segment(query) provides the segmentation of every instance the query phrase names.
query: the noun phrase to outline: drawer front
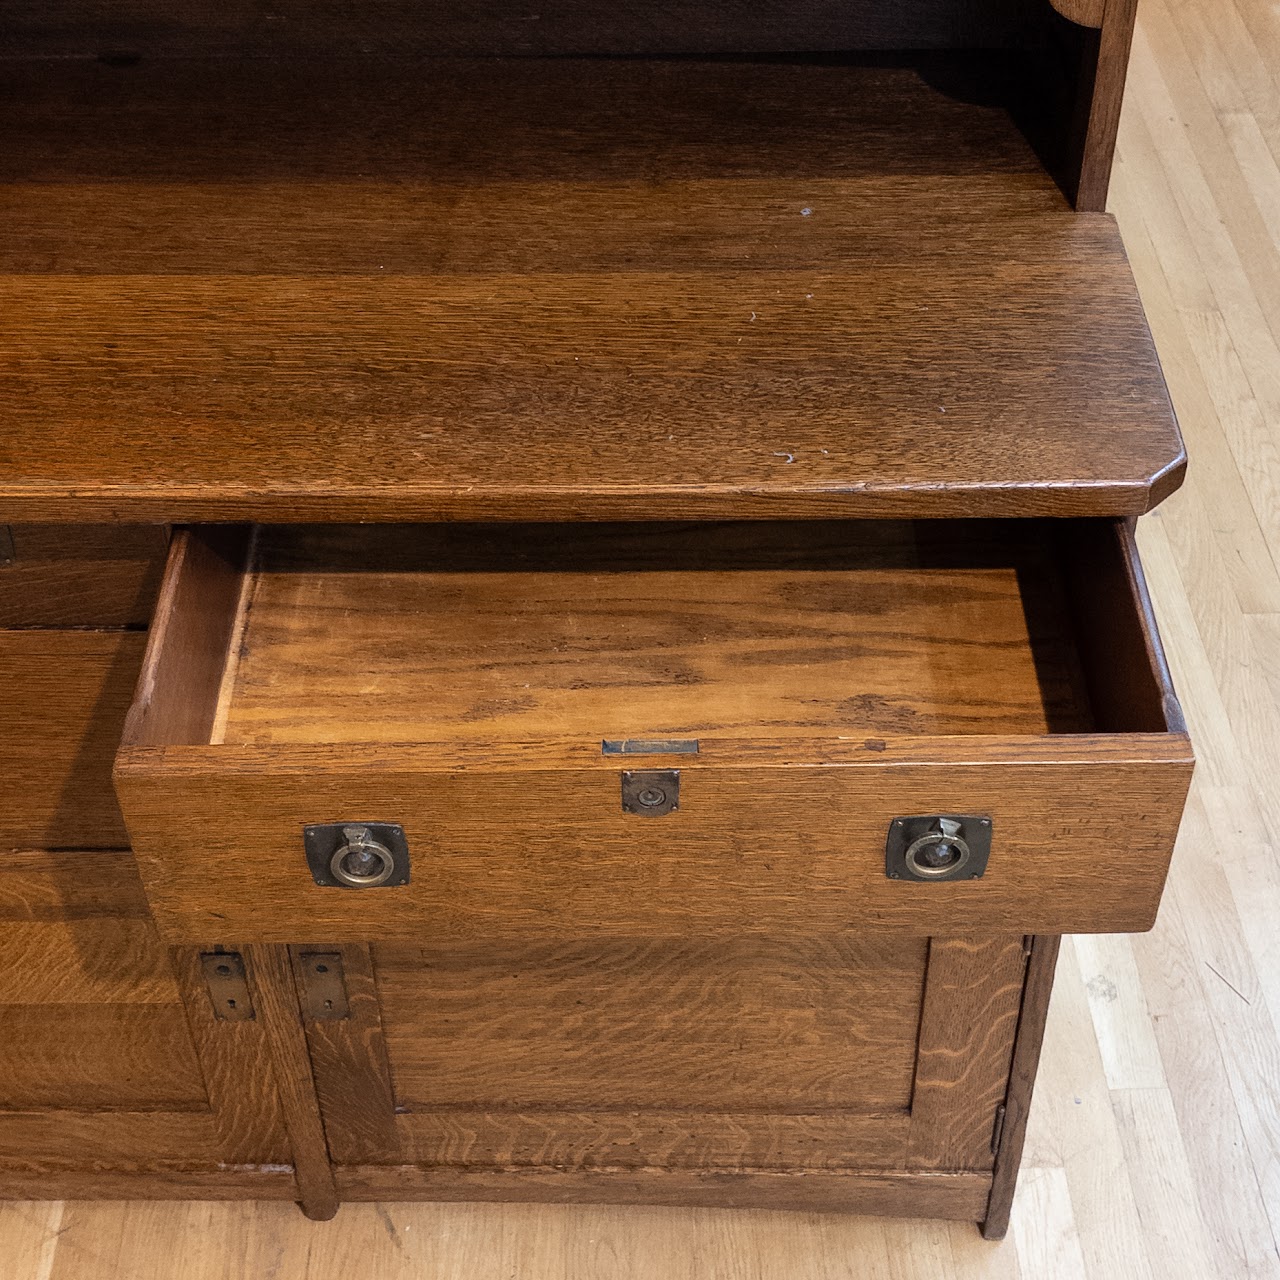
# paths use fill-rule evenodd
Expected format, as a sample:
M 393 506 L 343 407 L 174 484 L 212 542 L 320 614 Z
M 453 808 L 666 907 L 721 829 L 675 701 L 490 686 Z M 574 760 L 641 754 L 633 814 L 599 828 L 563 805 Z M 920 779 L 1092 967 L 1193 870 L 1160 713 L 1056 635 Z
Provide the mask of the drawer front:
M 1143 930 L 1153 923 L 1189 780 L 1192 760 L 1155 638 L 1129 530 L 1109 524 L 1050 532 L 1017 524 L 989 529 L 969 548 L 936 545 L 936 530 L 874 528 L 851 546 L 843 530 L 776 532 L 707 533 L 661 574 L 635 568 L 654 555 L 633 533 L 543 535 L 534 568 L 513 570 L 509 544 L 451 546 L 442 573 L 436 535 L 397 534 L 393 558 L 368 562 L 371 534 L 357 534 L 355 557 L 341 532 L 290 537 L 246 560 L 232 533 L 183 534 L 176 545 L 115 779 L 158 927 L 173 940 L 323 941 L 680 936 L 1038 933 Z M 990 822 L 992 850 L 982 877 L 927 882 L 888 875 L 885 841 L 896 818 L 957 813 Z M 314 880 L 302 838 L 309 824 L 398 823 L 407 839 L 409 865 L 379 887 L 341 888 Z M 678 771 L 678 806 L 647 814 L 628 797 L 628 773 Z M 683 730 L 680 745 L 632 742 L 621 756 L 601 742 L 626 726 Z
M 161 578 L 168 540 L 165 526 L 100 526 L 0 525 L 0 627 L 112 627 L 145 626 L 149 621 Z
M 215 1021 L 193 952 L 171 956 L 152 926 L 130 855 L 100 851 L 89 853 L 0 853 L 0 1148 L 0 1187 L 26 1169 L 42 1169 L 52 1180 L 46 1188 L 58 1193 L 58 1173 L 79 1170 L 216 1170 L 231 1164 L 289 1164 L 290 1150 L 269 1076 L 260 1025 Z
M 272 753 L 246 748 L 231 769 L 179 748 L 130 761 L 117 778 L 158 927 L 173 939 L 251 938 L 268 941 L 452 938 L 503 935 L 565 937 L 644 933 L 733 936 L 744 933 L 904 931 L 1074 932 L 1144 930 L 1153 923 L 1190 773 L 1184 756 L 1154 740 L 1148 758 L 1127 758 L 1111 743 L 1091 738 L 1053 752 L 1037 741 L 1011 742 L 991 758 L 974 758 L 946 740 L 853 746 L 845 753 L 805 761 L 794 747 L 765 749 L 749 763 L 750 745 L 717 743 L 680 771 L 680 809 L 662 818 L 645 818 L 622 811 L 620 769 L 598 760 L 471 770 L 422 748 L 360 753 L 327 749 L 289 751 L 287 767 Z M 991 856 L 982 879 L 935 883 L 889 879 L 885 866 L 885 839 L 894 816 L 930 813 L 988 814 L 994 831 Z M 410 882 L 355 890 L 315 884 L 303 853 L 304 824 L 355 820 L 403 824 L 409 847 Z
M 138 631 L 0 631 L 0 719 L 7 729 L 0 750 L 0 849 L 25 848 L 126 847 L 129 841 L 112 785 L 111 768 L 144 654 L 146 636 Z

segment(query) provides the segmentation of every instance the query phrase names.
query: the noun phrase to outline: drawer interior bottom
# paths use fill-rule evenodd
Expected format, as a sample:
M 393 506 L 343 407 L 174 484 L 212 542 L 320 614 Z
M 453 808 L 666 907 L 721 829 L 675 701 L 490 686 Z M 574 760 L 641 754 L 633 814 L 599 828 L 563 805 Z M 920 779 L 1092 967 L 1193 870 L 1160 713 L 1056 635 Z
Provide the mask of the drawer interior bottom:
M 255 539 L 211 738 L 229 744 L 669 738 L 897 734 L 1086 733 L 1096 727 L 1075 633 L 1078 612 L 1060 530 L 1038 522 L 821 522 L 807 524 L 679 526 L 263 527 Z

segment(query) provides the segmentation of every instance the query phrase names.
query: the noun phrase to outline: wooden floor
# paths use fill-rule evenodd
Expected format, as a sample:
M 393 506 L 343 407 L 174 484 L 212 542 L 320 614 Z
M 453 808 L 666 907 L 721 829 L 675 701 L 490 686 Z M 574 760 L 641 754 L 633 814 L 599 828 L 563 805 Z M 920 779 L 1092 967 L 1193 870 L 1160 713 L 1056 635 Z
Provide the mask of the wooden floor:
M 1273 0 L 1143 0 L 1113 196 L 1192 456 L 1189 483 L 1139 529 L 1158 612 L 1201 762 L 1160 923 L 1149 936 L 1077 939 L 1064 948 L 1012 1232 L 1003 1245 L 984 1244 L 973 1227 L 753 1212 L 513 1206 L 347 1205 L 331 1224 L 310 1224 L 290 1205 L 144 1204 L 16 1204 L 0 1207 L 0 1279 L 21 1280 L 458 1277 L 467 1280 L 721 1277 L 858 1278 L 1024 1277 L 1028 1280 L 1159 1280 L 1280 1276 L 1280 614 L 1280 6 Z

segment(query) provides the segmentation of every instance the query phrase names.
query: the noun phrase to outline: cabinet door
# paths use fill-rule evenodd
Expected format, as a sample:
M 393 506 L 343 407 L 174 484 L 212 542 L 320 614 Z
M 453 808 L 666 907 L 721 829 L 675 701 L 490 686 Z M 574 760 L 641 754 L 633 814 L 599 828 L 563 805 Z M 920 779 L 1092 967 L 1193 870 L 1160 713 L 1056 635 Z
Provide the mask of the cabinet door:
M 289 1141 L 282 1119 L 262 1020 L 229 1021 L 217 1017 L 203 978 L 198 950 L 167 951 L 154 932 L 130 854 L 99 852 L 16 852 L 0 856 L 0 1194 L 182 1194 L 295 1196 Z
M 1023 940 L 933 939 L 881 935 L 864 938 L 621 939 L 293 949 L 316 1084 L 341 1197 L 410 1196 L 812 1206 L 980 1218 L 989 1192 L 993 1133 L 1007 1083 L 1025 968 Z

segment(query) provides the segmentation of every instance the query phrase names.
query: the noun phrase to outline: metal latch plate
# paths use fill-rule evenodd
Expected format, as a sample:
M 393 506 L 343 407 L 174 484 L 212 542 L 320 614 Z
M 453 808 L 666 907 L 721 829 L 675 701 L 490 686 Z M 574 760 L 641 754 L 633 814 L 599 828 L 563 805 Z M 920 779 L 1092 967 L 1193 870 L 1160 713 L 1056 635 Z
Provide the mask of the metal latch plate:
M 341 954 L 334 952 L 306 952 L 299 955 L 302 1011 L 305 1018 L 314 1021 L 342 1020 L 351 1016 Z
M 247 1021 L 256 1018 L 248 986 L 243 959 L 238 952 L 202 953 L 200 959 L 202 969 L 216 1019 L 229 1021 Z
M 679 808 L 680 770 L 647 770 L 643 771 L 624 771 L 621 776 L 621 801 L 624 812 L 647 817 L 661 817 Z

